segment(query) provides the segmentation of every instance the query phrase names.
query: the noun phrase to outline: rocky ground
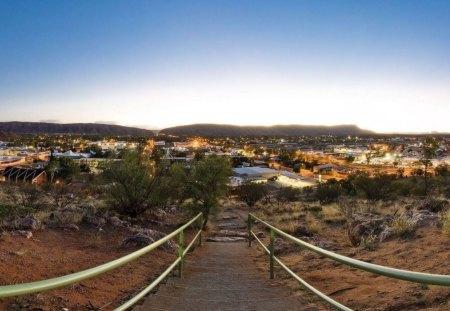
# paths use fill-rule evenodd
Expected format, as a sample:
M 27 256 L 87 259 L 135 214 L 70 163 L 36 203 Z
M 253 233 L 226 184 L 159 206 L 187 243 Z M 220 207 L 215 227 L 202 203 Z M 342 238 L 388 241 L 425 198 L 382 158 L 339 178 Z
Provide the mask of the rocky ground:
M 9 229 L 2 232 L 0 239 L 0 284 L 13 284 L 41 280 L 64 275 L 93 267 L 128 254 L 164 236 L 175 229 L 178 223 L 184 221 L 184 215 L 177 212 L 167 216 L 163 211 L 159 218 L 165 220 L 148 222 L 144 221 L 133 224 L 116 216 L 102 217 L 93 215 L 86 217 L 79 223 L 52 223 L 51 219 L 43 222 L 34 217 L 19 218 L 9 225 Z M 15 298 L 0 299 L 0 310 L 112 310 L 149 283 L 167 267 L 176 257 L 176 242 L 173 241 L 131 263 L 100 276 L 71 286 L 43 293 Z M 186 239 L 191 238 L 191 233 L 187 231 Z
M 272 223 L 279 222 L 283 227 L 283 219 L 299 218 L 296 227 L 290 228 L 292 234 L 304 240 L 321 247 L 346 256 L 377 264 L 414 271 L 450 275 L 450 236 L 442 230 L 439 213 L 428 211 L 422 202 L 415 207 L 400 212 L 410 226 L 405 234 L 399 233 L 393 213 L 358 213 L 346 224 L 336 221 L 327 221 L 325 210 L 315 216 L 321 223 L 320 230 L 309 225 L 305 218 L 312 216 L 293 212 L 280 217 L 283 212 L 278 212 Z M 275 252 L 290 268 L 312 285 L 336 300 L 356 310 L 449 310 L 450 300 L 450 288 L 444 287 L 423 285 L 392 279 L 357 270 L 321 257 L 311 252 L 303 250 L 281 239 L 276 239 Z M 303 292 L 312 301 L 316 301 L 324 310 L 329 308 L 320 302 L 316 297 L 302 288 L 283 271 L 278 269 L 276 275 L 295 290 Z M 259 269 L 268 269 L 268 259 L 259 246 Z M 262 211 L 263 205 L 254 210 L 270 220 L 271 217 Z M 246 211 L 247 207 L 241 205 L 239 209 Z M 261 226 L 255 225 L 260 231 L 265 229 Z M 269 243 L 266 236 L 265 242 Z

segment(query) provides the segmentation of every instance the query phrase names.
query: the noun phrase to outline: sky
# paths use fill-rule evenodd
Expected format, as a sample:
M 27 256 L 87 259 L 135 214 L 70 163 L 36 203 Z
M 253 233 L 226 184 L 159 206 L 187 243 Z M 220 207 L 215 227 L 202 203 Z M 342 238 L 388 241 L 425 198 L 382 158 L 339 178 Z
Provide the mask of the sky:
M 150 0 L 39 0 L 0 0 L 0 121 L 29 121 L 110 123 L 156 129 L 192 123 L 214 123 L 246 125 L 303 124 L 356 124 L 360 127 L 380 132 L 450 132 L 450 0 L 390 0 L 281 1 L 221 0 L 194 1 Z

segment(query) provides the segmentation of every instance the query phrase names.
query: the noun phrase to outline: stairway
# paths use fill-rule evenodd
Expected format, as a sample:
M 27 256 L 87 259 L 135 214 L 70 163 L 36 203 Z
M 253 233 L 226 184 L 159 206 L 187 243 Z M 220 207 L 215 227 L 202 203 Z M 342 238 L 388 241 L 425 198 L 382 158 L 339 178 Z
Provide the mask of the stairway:
M 183 278 L 173 277 L 160 287 L 156 294 L 149 295 L 142 305 L 135 307 L 135 311 L 163 310 L 168 311 L 207 311 L 211 310 L 224 311 L 271 311 L 275 310 L 279 311 L 302 310 L 314 311 L 319 309 L 310 306 L 290 288 L 279 284 L 276 280 L 270 280 L 267 273 L 261 271 L 256 268 L 253 259 L 256 249 L 248 249 L 246 242 L 238 239 L 227 242 L 206 242 L 203 247 L 196 248 L 194 252 L 186 257 Z M 228 229 L 238 229 L 231 226 L 224 226 Z M 242 219 L 238 221 L 245 223 Z M 221 237 L 217 235 L 213 238 Z M 211 239 L 216 241 L 221 239 Z

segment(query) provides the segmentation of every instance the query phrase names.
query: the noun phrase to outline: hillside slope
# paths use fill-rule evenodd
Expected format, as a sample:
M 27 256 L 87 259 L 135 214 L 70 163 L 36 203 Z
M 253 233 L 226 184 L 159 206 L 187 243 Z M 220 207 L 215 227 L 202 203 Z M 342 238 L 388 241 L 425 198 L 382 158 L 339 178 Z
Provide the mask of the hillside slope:
M 374 134 L 374 132 L 361 129 L 355 125 L 320 126 L 304 125 L 285 125 L 263 126 L 243 126 L 214 124 L 195 124 L 191 125 L 179 126 L 164 129 L 159 132 L 163 134 L 181 136 L 242 136 L 286 136 L 319 135 L 365 135 Z
M 0 122 L 0 133 L 7 134 L 85 134 L 92 135 L 96 134 L 105 135 L 152 135 L 152 131 L 138 128 L 115 125 L 90 123 L 81 123 L 61 124 L 55 123 L 33 122 Z

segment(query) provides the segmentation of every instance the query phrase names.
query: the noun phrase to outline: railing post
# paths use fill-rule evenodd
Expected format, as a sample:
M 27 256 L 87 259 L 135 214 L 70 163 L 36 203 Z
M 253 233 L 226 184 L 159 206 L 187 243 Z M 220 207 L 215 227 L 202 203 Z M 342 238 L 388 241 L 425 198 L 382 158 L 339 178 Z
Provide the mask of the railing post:
M 178 252 L 178 257 L 181 259 L 179 263 L 178 272 L 178 277 L 180 277 L 181 278 L 183 273 L 184 259 L 183 252 L 184 254 L 184 230 L 182 230 L 179 235 Z
M 203 215 L 202 213 L 200 217 L 199 218 L 200 222 L 199 231 L 200 229 L 199 240 L 199 244 L 197 245 L 202 246 L 202 233 L 203 219 Z
M 248 228 L 248 247 L 251 247 L 252 245 L 252 233 L 251 235 L 252 228 L 252 219 L 250 214 L 248 214 L 247 226 Z
M 270 279 L 274 279 L 274 246 L 275 232 L 271 227 L 270 232 L 270 243 L 269 247 L 270 255 L 269 253 L 270 259 L 269 258 L 270 263 Z

